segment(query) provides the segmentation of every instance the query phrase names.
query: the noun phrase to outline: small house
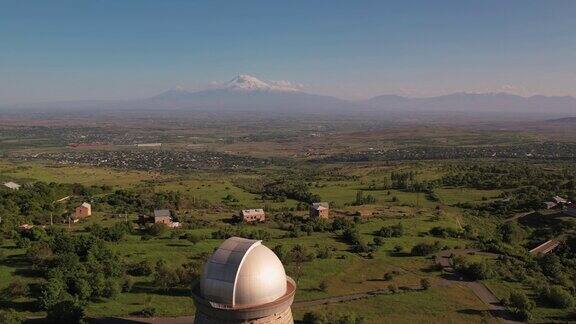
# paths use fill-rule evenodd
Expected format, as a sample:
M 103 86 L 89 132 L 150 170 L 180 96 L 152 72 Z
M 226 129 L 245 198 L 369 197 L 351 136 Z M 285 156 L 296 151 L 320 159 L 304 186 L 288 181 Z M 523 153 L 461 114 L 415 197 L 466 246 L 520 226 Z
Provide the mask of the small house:
M 568 204 L 568 200 L 559 196 L 554 196 L 552 199 L 553 203 L 554 202 L 558 205 L 563 205 Z
M 154 223 L 157 224 L 163 224 L 171 228 L 176 228 L 180 226 L 180 222 L 174 222 L 170 210 L 166 209 L 163 209 L 159 210 L 154 210 Z
M 244 210 L 241 210 L 240 215 L 240 217 L 243 221 L 248 222 L 254 222 L 258 221 L 262 222 L 265 221 L 265 213 L 263 209 L 248 209 Z
M 329 204 L 326 202 L 321 202 L 317 203 L 313 203 L 310 208 L 310 217 L 313 218 L 321 218 L 325 219 L 329 218 Z
M 84 202 L 79 206 L 74 209 L 74 212 L 72 216 L 73 219 L 76 220 L 84 218 L 91 216 L 91 205 L 88 203 Z
M 154 223 L 159 224 L 164 224 L 168 225 L 172 222 L 172 218 L 171 213 L 168 209 L 163 209 L 159 210 L 154 210 Z

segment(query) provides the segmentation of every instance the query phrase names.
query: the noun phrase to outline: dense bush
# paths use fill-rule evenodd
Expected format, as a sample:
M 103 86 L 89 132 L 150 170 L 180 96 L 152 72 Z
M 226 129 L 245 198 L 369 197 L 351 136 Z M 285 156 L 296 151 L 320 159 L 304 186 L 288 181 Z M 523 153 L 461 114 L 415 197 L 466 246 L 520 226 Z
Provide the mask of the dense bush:
M 494 271 L 492 267 L 486 262 L 468 262 L 464 257 L 460 256 L 452 258 L 452 265 L 455 270 L 460 273 L 473 280 L 480 280 L 492 278 L 494 275 Z
M 0 309 L 0 323 L 5 324 L 19 324 L 23 322 L 24 318 L 16 311 L 12 309 Z
M 85 315 L 84 311 L 81 305 L 77 302 L 70 300 L 65 300 L 57 303 L 50 307 L 47 311 L 47 318 L 50 322 L 55 323 L 68 323 L 73 324 L 81 322 Z
M 397 225 L 385 226 L 384 226 L 375 232 L 374 234 L 378 236 L 385 237 L 400 237 L 404 235 L 404 228 L 402 224 L 398 223 Z
M 437 252 L 440 251 L 440 244 L 438 241 L 432 244 L 426 243 L 419 243 L 412 248 L 411 251 L 411 255 L 416 256 L 426 256 Z
M 552 306 L 558 308 L 566 309 L 571 307 L 574 303 L 574 299 L 569 292 L 564 289 L 560 286 L 553 286 L 551 287 L 545 287 L 540 290 L 539 294 L 541 299 L 542 299 Z
M 135 263 L 129 264 L 127 268 L 127 272 L 131 275 L 136 276 L 147 276 L 152 274 L 154 270 L 154 265 L 151 261 L 147 260 L 145 260 Z
M 429 233 L 434 236 L 436 237 L 447 238 L 458 238 L 462 236 L 462 232 L 456 229 L 449 227 L 445 227 L 437 226 L 430 229 Z

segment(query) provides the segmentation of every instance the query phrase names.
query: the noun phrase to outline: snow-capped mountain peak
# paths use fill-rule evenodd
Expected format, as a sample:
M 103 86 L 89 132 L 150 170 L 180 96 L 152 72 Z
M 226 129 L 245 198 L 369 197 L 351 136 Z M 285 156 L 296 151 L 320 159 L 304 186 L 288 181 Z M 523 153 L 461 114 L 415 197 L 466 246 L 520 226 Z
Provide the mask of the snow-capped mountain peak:
M 290 83 L 284 82 L 269 81 L 267 82 L 263 81 L 253 76 L 242 74 L 237 76 L 225 84 L 224 88 L 229 90 L 246 91 L 274 91 L 289 92 L 300 91 L 289 84 Z

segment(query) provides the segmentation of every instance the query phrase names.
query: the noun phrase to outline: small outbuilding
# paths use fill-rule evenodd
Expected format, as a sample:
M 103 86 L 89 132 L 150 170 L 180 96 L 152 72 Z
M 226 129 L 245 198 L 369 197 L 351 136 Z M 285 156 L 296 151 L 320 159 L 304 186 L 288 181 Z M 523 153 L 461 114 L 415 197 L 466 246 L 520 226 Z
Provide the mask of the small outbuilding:
M 239 215 L 242 220 L 246 222 L 257 222 L 257 221 L 261 222 L 265 221 L 266 215 L 265 217 L 265 213 L 263 209 L 247 209 L 245 210 L 241 210 Z
M 329 218 L 329 203 L 325 202 L 320 202 L 316 203 L 313 203 L 310 208 L 310 217 L 313 218 L 321 218 L 325 219 Z
M 180 227 L 180 223 L 178 222 L 174 222 L 173 219 L 171 212 L 167 209 L 162 209 L 160 210 L 154 210 L 154 223 L 157 224 L 162 224 L 166 225 L 171 228 L 175 228 Z
M 79 206 L 74 209 L 74 212 L 72 216 L 73 219 L 77 220 L 91 216 L 91 205 L 88 203 L 84 202 Z
M 554 196 L 552 199 L 552 201 L 556 203 L 558 205 L 564 205 L 569 203 L 568 200 L 562 197 L 558 196 Z

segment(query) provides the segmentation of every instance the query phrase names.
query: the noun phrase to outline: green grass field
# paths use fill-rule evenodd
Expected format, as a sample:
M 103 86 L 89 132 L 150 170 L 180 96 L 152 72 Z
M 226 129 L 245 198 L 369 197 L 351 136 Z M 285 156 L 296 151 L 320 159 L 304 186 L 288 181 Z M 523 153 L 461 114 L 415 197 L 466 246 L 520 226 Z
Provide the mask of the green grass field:
M 468 224 L 494 231 L 496 222 L 467 215 L 454 204 L 493 199 L 502 193 L 498 190 L 478 190 L 466 188 L 435 188 L 439 201 L 430 201 L 425 194 L 398 190 L 364 190 L 365 194 L 372 195 L 377 201 L 371 205 L 351 206 L 358 192 L 372 181 L 388 175 L 393 170 L 408 170 L 415 167 L 419 179 L 437 179 L 441 174 L 438 167 L 421 164 L 410 165 L 343 167 L 360 178 L 346 181 L 325 178 L 315 181 L 310 190 L 326 201 L 333 202 L 332 213 L 349 218 L 359 210 L 363 216 L 357 227 L 365 242 L 373 243 L 374 232 L 384 226 L 401 224 L 405 230 L 404 236 L 383 239 L 383 245 L 377 248 L 370 256 L 351 252 L 349 244 L 343 242 L 339 236 L 331 232 L 314 233 L 295 238 L 287 237 L 288 231 L 280 230 L 273 221 L 245 227 L 250 230 L 263 230 L 271 233 L 271 239 L 262 243 L 271 248 L 279 244 L 289 248 L 297 244 L 304 245 L 311 253 L 327 245 L 334 249 L 330 258 L 304 262 L 295 301 L 307 301 L 321 298 L 386 289 L 391 285 L 398 287 L 419 287 L 422 277 L 430 280 L 432 288 L 426 291 L 413 291 L 379 296 L 361 300 L 329 305 L 293 309 L 295 318 L 300 319 L 308 310 L 336 314 L 352 313 L 363 316 L 366 323 L 424 323 L 431 322 L 454 323 L 492 323 L 497 321 L 486 311 L 487 307 L 467 288 L 458 284 L 446 284 L 438 271 L 430 270 L 435 263 L 433 256 L 417 257 L 409 255 L 411 248 L 420 242 L 433 243 L 438 241 L 443 248 L 464 248 L 474 243 L 464 238 L 437 238 L 429 234 L 430 229 L 437 226 L 459 229 Z M 0 162 L 0 178 L 18 182 L 39 181 L 70 183 L 75 182 L 87 185 L 109 185 L 118 188 L 136 188 L 153 184 L 154 191 L 177 191 L 189 197 L 209 202 L 214 210 L 193 210 L 192 217 L 211 221 L 209 228 L 179 230 L 180 235 L 188 232 L 203 236 L 204 240 L 195 244 L 168 234 L 143 241 L 139 235 L 129 235 L 119 242 L 108 244 L 127 264 L 144 260 L 165 260 L 171 267 L 177 267 L 215 249 L 224 240 L 211 238 L 211 232 L 226 226 L 231 215 L 240 208 L 271 208 L 284 211 L 297 205 L 297 201 L 289 199 L 283 202 L 262 201 L 260 197 L 235 186 L 233 180 L 245 175 L 222 173 L 193 173 L 165 174 L 131 171 L 125 171 L 79 166 L 53 166 L 44 164 Z M 133 290 L 111 299 L 90 302 L 86 308 L 87 316 L 129 316 L 149 306 L 156 308 L 157 316 L 174 316 L 191 315 L 195 312 L 192 300 L 187 289 L 176 289 L 166 292 L 152 288 L 152 277 L 136 277 Z M 15 248 L 9 239 L 0 249 L 0 288 L 4 288 L 10 281 L 17 279 L 27 282 L 38 281 L 21 271 L 21 260 L 26 250 Z M 90 224 L 111 225 L 124 219 L 111 215 L 105 208 L 100 211 L 96 205 L 93 217 L 71 225 L 72 230 L 80 232 Z M 507 297 L 510 290 L 521 288 L 495 280 L 485 282 L 499 298 Z M 559 315 L 558 311 L 539 306 L 534 313 L 536 321 Z M 26 306 L 31 300 L 15 300 L 10 306 L 20 308 L 23 314 L 41 316 L 43 312 L 35 312 Z M 222 198 L 230 194 L 239 201 L 234 205 L 222 204 Z M 398 273 L 390 280 L 384 280 L 384 275 L 390 272 Z M 294 275 L 293 265 L 286 265 L 287 274 Z M 403 248 L 402 254 L 392 252 L 397 245 Z M 328 285 L 324 291 L 319 288 L 324 281 Z M 304 216 L 307 211 L 297 211 L 295 215 Z M 128 220 L 135 221 L 136 215 L 131 213 Z

